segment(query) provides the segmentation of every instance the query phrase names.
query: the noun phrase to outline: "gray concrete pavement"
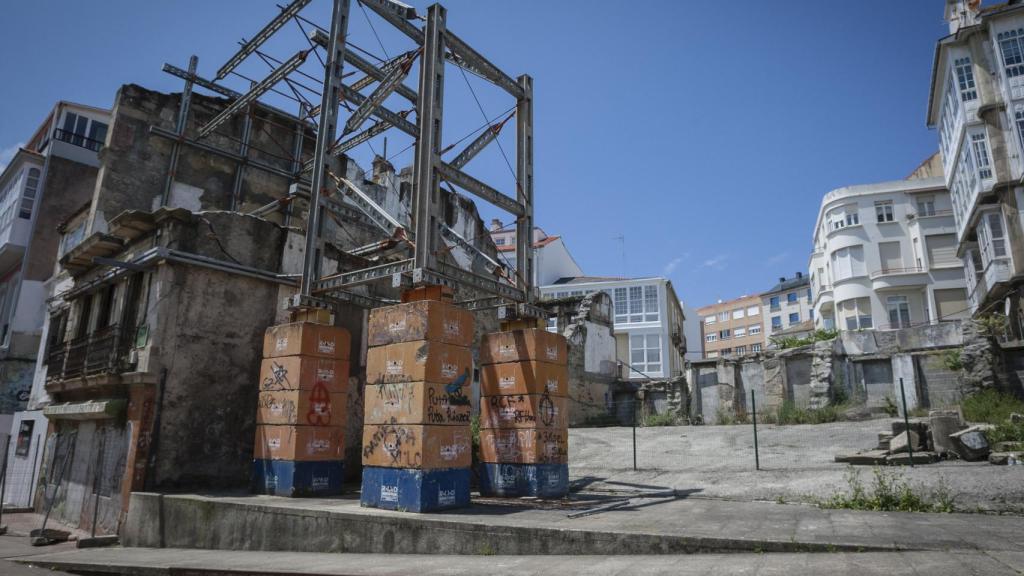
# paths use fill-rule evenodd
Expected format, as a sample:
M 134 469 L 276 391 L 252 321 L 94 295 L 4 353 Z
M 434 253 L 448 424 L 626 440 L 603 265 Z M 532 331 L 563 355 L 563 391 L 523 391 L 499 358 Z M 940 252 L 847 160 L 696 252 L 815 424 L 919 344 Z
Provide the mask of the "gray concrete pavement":
M 490 576 L 536 576 L 585 574 L 591 576 L 704 575 L 708 574 L 783 575 L 794 576 L 827 574 L 831 576 L 862 575 L 894 576 L 927 574 L 931 576 L 996 575 L 1018 575 L 1024 572 L 1024 552 L 930 552 L 778 554 L 707 554 L 679 556 L 475 556 L 340 554 L 273 552 L 241 552 L 169 549 L 117 548 L 59 553 L 19 559 L 35 566 L 98 574 L 267 574 L 283 574 L 367 576 L 464 576 L 484 574 Z
M 753 431 L 750 425 L 654 427 L 637 429 L 637 456 L 639 471 L 632 471 L 632 430 L 628 428 L 570 428 L 570 480 L 596 488 L 623 488 L 620 484 L 644 484 L 699 491 L 707 496 L 745 501 L 777 501 L 798 502 L 827 497 L 849 488 L 846 476 L 850 467 L 833 462 L 834 454 L 871 448 L 877 443 L 877 432 L 889 429 L 891 418 L 862 422 L 843 422 L 820 425 L 778 426 L 758 425 L 762 471 L 754 469 Z M 1024 514 L 1024 467 L 993 466 L 986 463 L 942 462 L 937 464 L 898 468 L 910 484 L 927 494 L 937 489 L 947 489 L 954 497 L 957 508 L 966 511 L 986 510 Z M 857 467 L 865 483 L 870 484 L 871 467 Z
M 54 572 L 47 568 L 29 566 L 16 562 L 17 559 L 42 553 L 58 553 L 74 550 L 74 543 L 66 543 L 44 548 L 32 547 L 27 535 L 17 535 L 9 534 L 0 536 L 0 575 L 7 576 L 42 576 L 48 574 L 63 574 L 63 572 Z

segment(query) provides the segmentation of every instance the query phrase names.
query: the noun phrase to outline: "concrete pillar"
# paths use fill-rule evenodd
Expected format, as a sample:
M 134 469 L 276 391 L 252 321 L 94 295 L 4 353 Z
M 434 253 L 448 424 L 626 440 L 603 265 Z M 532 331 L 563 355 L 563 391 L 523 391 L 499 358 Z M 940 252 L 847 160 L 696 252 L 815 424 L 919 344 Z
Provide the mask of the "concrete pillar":
M 903 387 L 905 392 L 907 409 L 911 411 L 918 407 L 919 403 L 915 378 L 914 362 L 913 355 L 906 353 L 896 353 L 891 357 L 892 366 L 894 389 L 893 397 L 900 411 L 900 416 L 903 416 L 902 396 L 901 394 L 900 383 L 902 377 Z

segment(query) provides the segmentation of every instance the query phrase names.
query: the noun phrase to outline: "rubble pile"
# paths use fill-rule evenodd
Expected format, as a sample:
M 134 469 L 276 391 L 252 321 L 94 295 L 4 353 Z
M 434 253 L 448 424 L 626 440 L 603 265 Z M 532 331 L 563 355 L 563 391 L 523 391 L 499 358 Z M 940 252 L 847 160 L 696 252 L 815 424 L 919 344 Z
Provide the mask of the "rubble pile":
M 963 423 L 957 411 L 930 411 L 928 418 L 915 418 L 908 421 L 892 420 L 891 430 L 878 432 L 878 443 L 874 448 L 835 456 L 835 462 L 856 465 L 889 465 L 930 464 L 944 459 L 974 462 L 987 460 L 992 464 L 1000 465 L 1024 463 L 1024 442 L 1000 442 L 990 445 L 985 433 L 994 427 L 989 424 L 984 424 L 969 426 Z

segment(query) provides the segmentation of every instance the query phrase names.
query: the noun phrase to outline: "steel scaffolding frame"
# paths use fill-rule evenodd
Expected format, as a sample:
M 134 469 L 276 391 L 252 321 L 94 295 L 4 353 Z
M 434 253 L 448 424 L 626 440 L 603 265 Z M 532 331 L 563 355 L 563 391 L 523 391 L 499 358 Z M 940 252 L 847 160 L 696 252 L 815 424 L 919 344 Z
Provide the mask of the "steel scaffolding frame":
M 290 179 L 293 184 L 286 199 L 256 210 L 262 214 L 284 206 L 290 217 L 290 200 L 308 190 L 309 206 L 300 292 L 285 304 L 291 308 L 328 307 L 333 299 L 368 306 L 380 301 L 355 295 L 348 289 L 363 284 L 389 280 L 394 287 L 429 284 L 471 288 L 484 294 L 465 304 L 472 309 L 498 308 L 500 318 L 541 317 L 543 311 L 533 305 L 537 297 L 533 280 L 533 79 L 526 74 L 513 79 L 446 27 L 447 10 L 440 4 L 429 5 L 425 16 L 418 15 L 415 9 L 395 0 L 356 0 L 418 46 L 376 65 L 346 47 L 351 0 L 333 0 L 328 33 L 316 26 L 308 36 L 309 47 L 282 61 L 266 56 L 258 49 L 291 20 L 313 24 L 299 14 L 312 0 L 293 0 L 220 67 L 213 81 L 197 76 L 197 57 L 192 55 L 187 71 L 165 63 L 163 71 L 185 80 L 174 132 L 153 126 L 150 133 L 172 140 L 172 153 L 161 202 L 169 202 L 181 146 L 188 146 L 238 162 L 231 207 L 237 210 L 244 169 L 260 170 Z M 394 128 L 415 139 L 411 235 L 352 183 L 327 171 L 329 159 Z M 459 268 L 438 257 L 448 242 L 467 251 L 473 259 L 496 273 L 501 266 L 445 225 L 441 212 L 440 182 L 457 187 L 516 217 L 516 272 L 512 283 Z M 516 100 L 515 113 L 494 122 L 448 162 L 442 161 L 443 105 L 445 66 L 456 65 L 502 89 Z M 321 272 L 324 254 L 323 223 L 326 211 L 349 218 L 356 214 L 379 227 L 386 240 L 376 243 L 391 250 L 405 242 L 406 259 L 325 276 Z M 204 141 L 221 123 L 257 105 L 295 124 L 291 172 L 248 157 L 252 126 L 247 115 L 237 150 L 227 150 Z M 492 142 L 511 117 L 516 116 L 515 196 L 508 195 L 463 171 L 466 164 Z M 317 49 L 326 50 L 320 106 L 301 103 L 295 116 L 259 100 L 283 81 L 294 91 L 292 76 Z M 185 135 L 193 89 L 198 87 L 232 100 L 225 108 L 190 137 Z M 250 90 L 242 94 L 217 83 L 255 54 L 274 69 L 263 79 L 251 82 Z M 410 101 L 414 109 L 394 113 L 383 104 L 392 93 Z M 313 159 L 300 161 L 303 140 L 311 131 L 316 133 Z M 417 57 L 419 61 L 418 86 L 415 90 L 403 83 Z M 350 110 L 341 137 L 337 139 L 339 104 Z M 344 63 L 350 64 L 363 75 L 345 84 Z M 342 195 L 352 198 L 354 208 L 339 202 Z M 374 250 L 373 244 L 355 251 Z M 372 115 L 376 121 L 363 128 Z M 361 92 L 375 85 L 369 95 Z

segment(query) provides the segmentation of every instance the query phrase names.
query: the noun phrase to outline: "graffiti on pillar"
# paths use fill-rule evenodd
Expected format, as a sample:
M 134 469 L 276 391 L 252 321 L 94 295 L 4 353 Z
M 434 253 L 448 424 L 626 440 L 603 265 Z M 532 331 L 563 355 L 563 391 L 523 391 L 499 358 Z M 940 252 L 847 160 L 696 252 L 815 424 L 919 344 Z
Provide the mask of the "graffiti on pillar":
M 307 423 L 311 425 L 325 426 L 331 424 L 331 400 L 329 392 L 323 381 L 317 381 L 310 393 L 309 400 L 309 407 L 306 416 Z
M 279 364 L 275 361 L 272 361 L 271 373 L 265 377 L 262 383 L 263 390 L 279 391 L 291 388 L 288 378 L 288 371 L 283 365 Z
M 0 414 L 12 414 L 16 412 L 25 410 L 30 396 L 35 365 L 33 362 L 29 362 L 14 360 L 6 360 L 0 363 Z

